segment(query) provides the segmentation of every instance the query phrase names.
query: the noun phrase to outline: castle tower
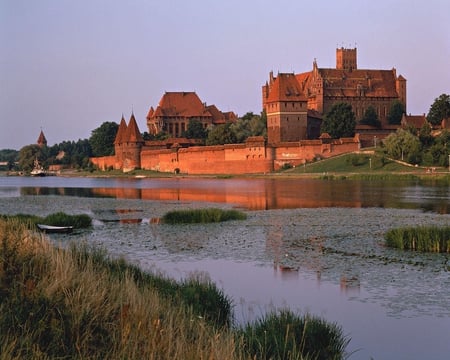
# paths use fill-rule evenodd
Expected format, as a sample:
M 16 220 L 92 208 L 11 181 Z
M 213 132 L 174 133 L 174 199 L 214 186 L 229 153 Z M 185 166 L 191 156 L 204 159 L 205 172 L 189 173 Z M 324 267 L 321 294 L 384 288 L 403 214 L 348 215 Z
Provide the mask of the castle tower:
M 407 102 L 406 95 L 406 84 L 407 80 L 401 75 L 399 75 L 396 79 L 396 89 L 398 96 L 399 101 L 403 104 L 405 109 L 405 114 L 406 112 L 406 106 Z
M 347 49 L 342 47 L 337 49 L 336 50 L 336 69 L 348 71 L 350 72 L 357 69 L 357 50 L 356 48 L 352 49 Z
M 41 147 L 47 146 L 47 141 L 44 134 L 42 130 L 41 130 L 40 134 L 37 140 L 37 144 L 40 148 Z
M 140 168 L 141 166 L 141 151 L 144 144 L 144 140 L 140 132 L 136 122 L 134 114 L 132 113 L 127 127 L 124 135 L 122 138 L 123 170 L 125 172 Z
M 115 139 L 114 143 L 115 153 L 116 160 L 115 169 L 121 169 L 123 166 L 123 142 L 127 130 L 127 126 L 123 114 L 122 116 L 117 133 Z

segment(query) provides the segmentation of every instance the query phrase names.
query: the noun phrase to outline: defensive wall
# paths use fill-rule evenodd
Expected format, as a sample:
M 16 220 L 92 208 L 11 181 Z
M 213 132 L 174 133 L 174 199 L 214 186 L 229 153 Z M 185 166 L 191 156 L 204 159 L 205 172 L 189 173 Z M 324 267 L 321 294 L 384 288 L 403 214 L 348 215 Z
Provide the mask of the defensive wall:
M 352 138 L 308 140 L 271 145 L 267 145 L 262 137 L 251 137 L 243 144 L 235 144 L 211 146 L 193 146 L 185 148 L 174 146 L 168 149 L 156 149 L 149 143 L 144 144 L 139 152 L 140 162 L 135 164 L 135 168 L 165 172 L 172 172 L 197 175 L 204 174 L 248 174 L 269 173 L 285 166 L 297 166 L 318 159 L 332 157 L 340 154 L 359 150 L 360 146 L 359 135 Z M 127 157 L 133 155 L 126 152 L 120 155 L 96 158 L 91 158 L 92 163 L 101 170 L 105 170 L 109 168 L 129 170 L 129 166 L 124 166 L 127 161 Z

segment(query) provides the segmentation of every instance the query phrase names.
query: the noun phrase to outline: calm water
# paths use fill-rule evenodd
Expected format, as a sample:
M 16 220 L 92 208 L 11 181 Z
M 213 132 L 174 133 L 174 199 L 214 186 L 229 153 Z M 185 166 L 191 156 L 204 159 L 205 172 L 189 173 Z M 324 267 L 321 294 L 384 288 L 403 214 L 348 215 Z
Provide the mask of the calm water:
M 450 257 L 442 254 L 419 254 L 388 249 L 383 246 L 383 236 L 387 229 L 404 225 L 427 224 L 449 225 L 450 221 L 450 187 L 433 184 L 348 181 L 327 181 L 304 179 L 141 179 L 29 178 L 0 177 L 0 212 L 44 214 L 60 211 L 90 214 L 94 219 L 94 229 L 67 236 L 51 236 L 58 243 L 83 240 L 105 247 L 114 255 L 122 256 L 146 269 L 160 271 L 179 279 L 197 273 L 206 274 L 233 298 L 237 322 L 251 321 L 268 310 L 285 306 L 301 312 L 309 312 L 339 323 L 351 339 L 348 351 L 356 351 L 349 359 L 447 359 L 450 353 Z M 218 224 L 173 226 L 153 224 L 151 220 L 174 208 L 193 208 L 206 206 L 241 208 L 248 213 L 248 220 Z

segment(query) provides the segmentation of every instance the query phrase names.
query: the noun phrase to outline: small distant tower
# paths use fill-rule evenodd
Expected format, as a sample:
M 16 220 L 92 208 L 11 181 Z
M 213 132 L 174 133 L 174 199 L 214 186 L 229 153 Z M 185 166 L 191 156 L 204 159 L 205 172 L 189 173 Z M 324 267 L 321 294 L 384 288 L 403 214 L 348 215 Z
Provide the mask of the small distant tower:
M 37 140 L 37 145 L 42 148 L 43 147 L 47 146 L 47 141 L 43 132 L 41 128 L 40 134 Z
M 350 72 L 357 69 L 357 50 L 356 48 L 352 49 L 347 49 L 343 47 L 336 49 L 336 69 L 343 70 Z
M 141 160 L 140 158 L 142 146 L 144 145 L 144 140 L 140 132 L 136 122 L 134 114 L 132 113 L 128 124 L 125 132 L 121 140 L 122 144 L 122 157 L 123 165 L 122 169 L 124 173 L 141 167 Z

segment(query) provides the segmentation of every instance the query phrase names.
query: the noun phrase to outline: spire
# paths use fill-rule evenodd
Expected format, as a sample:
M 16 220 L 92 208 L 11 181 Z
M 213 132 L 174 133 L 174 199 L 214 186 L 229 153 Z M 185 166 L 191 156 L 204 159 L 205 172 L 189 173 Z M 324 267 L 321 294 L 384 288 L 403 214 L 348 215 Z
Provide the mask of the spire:
M 140 143 L 138 142 L 144 143 L 144 140 L 140 132 L 135 119 L 134 113 L 132 113 L 127 127 L 125 136 L 124 140 L 128 142 L 133 142 Z
M 127 129 L 127 127 L 123 114 L 122 115 L 122 116 L 117 133 L 115 139 L 114 144 L 116 145 L 122 143 L 124 140 Z
M 41 146 L 39 147 L 47 146 L 47 141 L 44 134 L 42 130 L 42 127 L 40 133 L 40 134 L 37 140 L 37 145 Z

